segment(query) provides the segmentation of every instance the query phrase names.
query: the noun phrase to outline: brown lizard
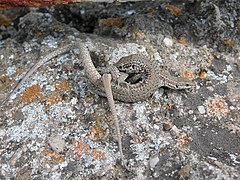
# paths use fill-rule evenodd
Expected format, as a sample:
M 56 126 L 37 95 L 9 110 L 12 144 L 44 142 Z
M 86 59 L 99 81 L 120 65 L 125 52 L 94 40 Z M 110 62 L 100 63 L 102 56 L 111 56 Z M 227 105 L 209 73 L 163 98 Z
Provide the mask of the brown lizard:
M 195 90 L 195 83 L 187 78 L 178 77 L 174 77 L 170 75 L 167 71 L 163 70 L 159 63 L 156 61 L 151 61 L 142 55 L 138 55 L 134 54 L 126 57 L 121 58 L 118 63 L 114 64 L 115 65 L 109 69 L 110 73 L 116 75 L 116 70 L 122 73 L 130 74 L 133 73 L 137 75 L 137 76 L 143 74 L 143 79 L 136 83 L 131 83 L 124 80 L 117 76 L 113 80 L 112 85 L 113 97 L 118 100 L 126 102 L 135 102 L 146 99 L 152 95 L 158 88 L 164 86 L 173 89 L 178 89 Z M 95 79 L 93 83 L 96 88 L 100 90 L 99 94 L 105 96 L 100 92 L 104 92 L 101 80 Z M 94 67 L 89 74 L 88 78 L 91 79 L 92 74 L 94 69 L 94 74 L 99 74 Z M 105 74 L 107 71 L 105 69 Z M 90 61 L 87 63 L 90 64 Z
M 125 81 L 120 81 L 117 79 L 113 79 L 112 86 L 113 97 L 118 100 L 126 102 L 136 102 L 142 100 L 144 100 L 152 95 L 159 87 L 164 86 L 174 89 L 195 89 L 195 83 L 185 78 L 175 77 L 171 76 L 165 71 L 163 71 L 161 67 L 157 61 L 149 61 L 146 57 L 139 55 L 129 55 L 131 56 L 124 57 L 116 64 L 114 66 L 121 70 L 121 68 L 126 69 L 133 66 L 143 68 L 141 69 L 145 71 L 146 77 L 144 80 L 137 83 L 132 84 Z M 101 79 L 101 75 L 94 66 L 92 61 L 88 50 L 80 40 L 77 40 L 75 43 L 65 46 L 54 51 L 48 54 L 43 58 L 40 59 L 26 74 L 19 82 L 10 94 L 2 101 L 1 105 L 3 105 L 20 87 L 40 66 L 44 64 L 51 59 L 70 50 L 74 48 L 78 48 L 80 52 L 76 55 L 82 60 L 86 75 L 89 80 L 98 90 L 97 92 L 101 95 L 105 96 L 103 83 Z
M 105 90 L 106 96 L 108 100 L 108 103 L 112 113 L 114 121 L 117 134 L 118 141 L 118 145 L 120 154 L 121 160 L 124 161 L 124 159 L 122 147 L 121 133 L 120 132 L 119 121 L 117 115 L 114 101 L 111 87 L 111 74 L 103 74 L 102 79 Z

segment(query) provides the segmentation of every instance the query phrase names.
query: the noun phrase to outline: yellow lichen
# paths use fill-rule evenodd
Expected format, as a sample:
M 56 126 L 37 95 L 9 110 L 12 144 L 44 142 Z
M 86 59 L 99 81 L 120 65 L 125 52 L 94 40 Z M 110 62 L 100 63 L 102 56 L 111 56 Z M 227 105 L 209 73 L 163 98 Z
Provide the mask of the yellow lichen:
M 233 46 L 237 43 L 236 42 L 233 38 L 231 38 L 223 40 L 223 44 L 227 46 Z
M 34 38 L 38 39 L 42 36 L 42 32 L 36 32 L 34 36 L 36 36 Z
M 12 22 L 12 20 L 4 15 L 0 15 L 0 25 L 6 26 L 10 26 Z
M 238 29 L 240 32 L 240 21 L 239 19 L 236 23 Z
M 90 116 L 90 120 L 91 119 L 95 121 L 98 122 L 102 120 L 102 116 L 95 114 L 91 114 Z
M 72 150 L 72 154 L 76 154 L 79 159 L 81 158 L 83 154 L 89 154 L 90 148 L 88 144 L 78 141 L 74 142 Z
M 100 19 L 99 22 L 99 26 L 115 26 L 119 28 L 121 28 L 123 26 L 123 22 L 121 18 L 117 17 L 119 18 L 114 18 Z
M 84 154 L 92 157 L 94 161 L 95 160 L 102 160 L 106 159 L 106 153 L 103 151 L 99 150 L 95 148 L 91 149 L 89 145 L 87 143 L 79 142 L 81 141 L 78 141 L 74 142 L 72 149 L 72 154 L 76 155 L 79 159 L 84 155 Z
M 43 95 L 41 93 L 41 89 L 39 84 L 35 84 L 37 85 L 33 85 L 30 87 L 26 88 L 24 92 L 23 93 L 22 101 L 25 103 L 29 103 L 33 101 L 34 100 L 39 100 L 43 99 Z
M 106 159 L 106 153 L 97 149 L 93 148 L 95 149 L 92 149 L 90 156 L 94 159 L 92 160 L 95 160 L 104 159 L 102 160 Z
M 155 9 L 152 7 L 147 7 L 147 11 L 146 9 L 147 13 L 151 14 L 155 12 Z
M 9 78 L 7 74 L 2 74 L 0 77 L 0 90 L 1 90 L 5 89 L 10 82 Z
M 98 125 L 95 125 L 90 128 L 90 132 L 87 136 L 88 138 L 92 140 L 96 140 L 104 137 L 104 129 Z
M 174 15 L 178 16 L 182 14 L 182 10 L 178 7 L 170 4 L 166 4 L 168 5 L 165 5 L 165 8 L 171 11 L 169 12 L 173 15 Z
M 169 110 L 172 110 L 174 106 L 174 104 L 172 103 L 167 103 L 167 105 L 166 103 L 164 107 Z
M 207 68 L 203 66 L 199 67 L 196 71 L 196 78 L 198 78 L 203 79 L 207 77 Z
M 185 45 L 187 44 L 187 38 L 184 36 L 182 37 L 178 40 L 176 40 L 177 43 Z
M 46 101 L 46 105 L 49 106 L 56 104 L 60 101 L 62 100 L 62 96 L 60 95 L 56 92 L 54 93 L 48 97 Z
M 182 73 L 182 77 L 190 79 L 194 79 L 194 75 L 191 71 L 187 70 L 183 70 Z
M 69 90 L 70 86 L 68 82 L 65 81 L 59 84 L 56 84 L 56 89 L 59 90 Z
M 210 54 L 209 58 L 209 62 L 212 62 L 210 61 L 214 60 L 214 58 L 215 58 L 213 54 Z
M 65 161 L 65 158 L 63 154 L 60 154 L 55 151 L 51 150 L 46 152 L 45 151 L 46 162 L 52 164 L 59 164 Z
M 143 32 L 139 30 L 134 31 L 136 30 L 132 31 L 133 38 L 140 39 L 146 38 L 145 37 L 145 36 L 144 32 Z
M 200 72 L 199 77 L 201 79 L 203 79 L 207 77 L 207 76 L 206 72 L 202 72 L 204 71 Z
M 54 27 L 56 31 L 63 31 L 64 30 L 64 26 L 61 24 L 56 24 Z
M 56 89 L 56 91 L 52 92 L 52 94 L 47 98 L 46 103 L 47 106 L 51 106 L 58 103 L 59 102 L 63 100 L 62 98 L 62 94 L 61 96 L 60 91 L 64 91 L 69 90 L 70 86 L 68 82 L 64 81 L 64 82 L 55 85 Z
M 9 78 L 7 74 L 2 74 L 0 78 L 0 81 L 3 83 L 8 83 L 9 82 Z

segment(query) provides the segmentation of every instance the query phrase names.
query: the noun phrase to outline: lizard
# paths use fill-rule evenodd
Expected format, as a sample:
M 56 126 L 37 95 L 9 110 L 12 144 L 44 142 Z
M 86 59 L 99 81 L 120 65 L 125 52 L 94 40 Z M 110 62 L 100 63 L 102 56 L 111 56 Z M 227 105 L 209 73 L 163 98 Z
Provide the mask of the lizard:
M 192 81 L 186 78 L 181 77 L 177 77 L 171 76 L 169 72 L 167 71 L 166 67 L 161 66 L 156 60 L 151 61 L 146 58 L 146 57 L 141 55 L 133 54 L 134 55 L 127 56 L 120 59 L 114 66 L 116 66 L 119 71 L 122 71 L 128 74 L 134 73 L 139 79 L 139 75 L 142 74 L 145 76 L 154 76 L 155 80 L 155 81 L 159 86 L 159 87 L 163 86 L 167 87 L 171 89 L 179 89 L 190 90 L 195 91 L 195 83 Z M 135 76 L 131 77 L 135 78 Z M 148 82 L 144 82 L 142 83 L 146 83 Z M 143 77 L 146 78 L 147 80 L 147 77 Z M 137 80 L 135 79 L 135 80 L 133 82 Z
M 164 70 L 156 60 L 150 61 L 145 56 L 134 54 L 123 58 L 119 62 L 114 65 L 114 69 L 118 68 L 121 71 L 127 70 L 127 73 L 131 73 L 131 68 L 134 67 L 140 69 L 140 71 L 135 69 L 135 73 L 145 73 L 146 77 L 144 80 L 137 83 L 129 83 L 125 81 L 120 81 L 120 82 L 116 79 L 112 81 L 112 90 L 114 99 L 125 102 L 135 102 L 147 99 L 160 87 L 165 86 L 172 89 L 195 89 L 195 83 L 187 78 L 174 77 Z M 78 48 L 80 53 L 77 53 L 78 58 L 82 61 L 85 71 L 85 73 L 91 84 L 96 87 L 98 94 L 102 96 L 106 96 L 102 80 L 102 77 L 95 67 L 93 63 L 89 52 L 87 48 L 78 38 L 76 42 L 57 49 L 39 60 L 25 75 L 18 83 L 9 95 L 2 101 L 1 105 L 3 105 L 13 94 L 17 92 L 22 85 L 37 69 L 51 59 L 59 55 L 67 52 L 74 48 Z
M 104 70 L 104 73 L 109 72 L 113 75 L 117 74 L 117 79 L 115 76 L 115 81 L 113 81 L 112 86 L 112 90 L 114 99 L 121 101 L 128 102 L 135 102 L 139 101 L 144 100 L 151 96 L 158 88 L 163 86 L 172 89 L 181 89 L 190 90 L 194 91 L 196 87 L 194 82 L 186 78 L 181 77 L 177 77 L 171 76 L 169 72 L 163 69 L 161 65 L 155 60 L 151 61 L 144 56 L 136 54 L 132 54 L 132 55 L 121 58 L 117 63 L 112 66 L 114 67 L 107 68 L 110 70 Z M 135 83 L 126 82 L 127 76 L 123 79 L 119 78 L 118 75 L 120 72 L 125 74 L 136 74 L 137 79 L 141 79 L 138 75 L 144 75 L 143 79 Z M 104 95 L 100 93 L 104 91 L 101 81 L 98 80 L 94 81 L 94 86 L 101 91 L 97 94 Z M 91 79 L 91 75 L 87 78 Z M 97 71 L 94 74 L 99 74 Z M 96 70 L 95 68 L 91 70 Z M 92 74 L 92 72 L 88 74 Z M 135 78 L 135 76 L 132 77 Z
M 114 101 L 111 86 L 111 81 L 112 77 L 111 74 L 106 74 L 106 73 L 102 75 L 102 80 L 105 90 L 106 96 L 108 100 L 108 103 L 112 113 L 114 122 L 115 123 L 116 133 L 118 140 L 118 145 L 121 159 L 125 164 L 124 159 L 122 147 L 121 133 L 120 132 L 119 121 L 117 115 Z

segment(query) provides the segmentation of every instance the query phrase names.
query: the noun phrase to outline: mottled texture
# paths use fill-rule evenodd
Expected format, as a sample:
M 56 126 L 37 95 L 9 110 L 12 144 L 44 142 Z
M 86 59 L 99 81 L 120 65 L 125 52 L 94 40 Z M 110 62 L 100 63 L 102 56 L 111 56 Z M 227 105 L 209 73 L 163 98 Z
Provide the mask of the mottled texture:
M 159 88 L 164 86 L 169 88 L 176 89 L 195 89 L 195 83 L 185 78 L 181 78 L 173 77 L 162 68 L 159 63 L 155 60 L 150 60 L 143 56 L 139 55 L 129 55 L 131 56 L 123 57 L 115 66 L 119 68 L 125 69 L 128 73 L 130 67 L 139 68 L 134 73 L 144 73 L 144 79 L 136 83 L 118 82 L 117 78 L 112 83 L 112 89 L 114 98 L 121 101 L 128 102 L 135 102 L 147 99 L 149 97 Z M 104 93 L 104 88 L 103 88 L 101 80 L 98 81 L 93 84 Z M 93 78 L 89 75 L 89 79 Z M 124 68 L 125 65 L 129 68 Z
M 74 42 L 80 38 L 89 51 L 95 67 L 104 67 L 115 64 L 120 58 L 135 54 L 143 55 L 150 61 L 155 60 L 163 66 L 167 66 L 172 77 L 185 77 L 193 80 L 197 90 L 195 94 L 167 88 L 160 88 L 150 97 L 143 101 L 132 103 L 115 102 L 121 132 L 124 157 L 127 161 L 127 169 L 119 163 L 120 155 L 117 144 L 113 120 L 106 97 L 99 96 L 95 93 L 80 61 L 77 48 L 53 58 L 38 69 L 19 89 L 0 110 L 0 144 L 1 148 L 0 165 L 0 179 L 159 179 L 240 179 L 240 156 L 239 152 L 240 138 L 240 67 L 239 28 L 238 24 L 239 0 L 227 0 L 223 3 L 217 0 L 188 1 L 177 1 L 156 1 L 136 3 L 108 4 L 104 3 L 76 4 L 65 6 L 12 9 L 2 14 L 14 20 L 9 24 L 1 25 L 0 38 L 0 97 L 1 101 L 5 98 L 23 76 L 25 72 L 38 62 L 39 57 L 44 57 L 54 51 Z M 61 139 L 61 152 L 57 152 L 54 145 L 49 142 L 49 138 L 54 134 L 58 136 L 53 140 Z M 121 26 L 114 24 L 99 24 L 101 19 L 119 18 Z M 174 13 L 174 6 L 182 10 L 179 16 Z M 227 41 L 221 41 L 228 38 L 235 39 L 235 45 Z M 174 43 L 170 46 L 163 41 L 167 38 Z M 58 88 L 66 82 L 69 88 Z M 28 97 L 29 102 L 24 101 L 24 97 Z M 222 28 L 221 21 L 226 25 Z

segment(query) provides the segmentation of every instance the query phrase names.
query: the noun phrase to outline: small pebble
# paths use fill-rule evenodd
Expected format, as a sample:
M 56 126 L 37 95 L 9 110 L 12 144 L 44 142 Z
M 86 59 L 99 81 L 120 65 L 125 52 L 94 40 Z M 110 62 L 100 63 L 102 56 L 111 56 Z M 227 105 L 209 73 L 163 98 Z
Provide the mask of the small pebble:
M 205 114 L 206 112 L 206 111 L 204 107 L 205 106 L 198 106 L 198 110 L 200 113 L 201 114 Z
M 150 158 L 150 167 L 153 168 L 156 166 L 159 161 L 159 159 L 157 155 Z
M 60 135 L 57 135 L 53 134 L 52 136 L 51 134 L 51 138 L 50 136 L 48 143 L 49 141 L 49 144 L 53 150 L 59 153 L 63 151 L 65 146 L 65 140 L 63 139 L 62 138 Z
M 231 65 L 226 65 L 227 69 L 227 71 L 232 71 L 232 69 Z
M 180 132 L 180 130 L 174 125 L 173 124 L 171 131 L 172 135 L 179 136 Z
M 188 110 L 190 111 L 187 113 L 192 114 L 194 113 L 193 110 Z
M 163 41 L 166 46 L 168 47 L 172 47 L 173 43 L 173 40 L 169 38 L 165 37 Z
M 223 167 L 223 163 L 219 161 L 215 160 L 216 161 L 212 162 L 220 168 L 222 168 Z

